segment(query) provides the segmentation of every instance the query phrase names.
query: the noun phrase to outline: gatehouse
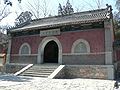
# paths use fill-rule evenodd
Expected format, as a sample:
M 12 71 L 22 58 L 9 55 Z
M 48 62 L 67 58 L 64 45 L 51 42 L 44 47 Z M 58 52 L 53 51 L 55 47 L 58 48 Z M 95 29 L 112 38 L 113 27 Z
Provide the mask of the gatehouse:
M 73 65 L 72 68 L 75 64 L 76 65 L 80 68 L 79 70 L 75 69 L 72 71 L 80 72 L 80 74 L 82 78 L 82 74 L 89 72 L 87 71 L 94 72 L 91 70 L 95 69 L 97 73 L 99 74 L 105 78 L 110 79 L 114 79 L 114 70 L 113 51 L 113 47 L 112 45 L 114 41 L 113 20 L 112 11 L 111 6 L 107 6 L 107 8 L 82 12 L 73 13 L 68 15 L 47 17 L 46 18 L 42 18 L 30 21 L 29 23 L 23 26 L 19 27 L 12 28 L 8 33 L 9 37 L 10 37 L 9 42 L 9 46 L 7 58 L 7 63 L 9 63 L 30 64 L 28 63 L 36 64 L 55 63 L 61 65 Z M 74 69 L 68 67 L 70 71 L 71 70 Z M 91 66 L 93 65 L 94 67 Z M 99 79 L 99 75 L 98 76 Z

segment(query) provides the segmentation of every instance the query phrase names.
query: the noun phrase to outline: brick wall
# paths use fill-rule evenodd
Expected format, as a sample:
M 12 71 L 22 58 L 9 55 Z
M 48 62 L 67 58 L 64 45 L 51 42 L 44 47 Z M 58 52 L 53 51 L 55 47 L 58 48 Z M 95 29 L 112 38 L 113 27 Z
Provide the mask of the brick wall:
M 63 53 L 69 53 L 71 52 L 71 48 L 74 42 L 79 39 L 84 39 L 89 42 L 90 46 L 91 52 L 104 52 L 104 30 L 100 29 L 95 29 L 97 30 L 92 29 L 90 30 L 81 31 L 69 32 L 62 32 L 61 35 L 57 36 L 54 37 L 57 37 L 62 45 Z M 40 43 L 44 38 L 45 37 L 41 37 L 38 35 L 34 36 L 27 36 L 15 37 L 12 39 L 12 43 L 11 52 L 13 54 L 18 54 L 19 52 L 20 46 L 24 43 L 28 43 L 30 45 L 32 52 L 32 54 L 37 54 L 38 52 L 38 48 Z
M 105 44 L 104 29 L 90 29 L 92 30 L 79 31 L 63 32 L 61 32 L 61 34 L 57 36 L 55 36 L 60 42 L 62 46 L 62 52 L 65 53 L 71 53 L 72 46 L 75 41 L 79 39 L 85 39 L 90 45 L 90 52 L 92 53 L 96 52 L 94 53 L 99 52 L 103 52 L 105 51 L 104 44 Z M 19 54 L 19 50 L 21 45 L 24 43 L 28 43 L 30 45 L 31 49 L 31 53 L 34 54 L 38 54 L 38 49 L 41 42 L 45 37 L 40 37 L 40 35 L 32 35 L 34 36 L 29 36 L 13 37 L 12 39 L 11 54 Z M 12 56 L 11 59 L 12 61 Z
M 93 29 L 84 31 L 77 32 L 79 31 L 73 32 L 64 32 L 60 35 L 62 36 L 58 36 L 59 39 L 62 44 L 63 52 L 64 53 L 70 53 L 71 52 L 71 48 L 74 42 L 79 39 L 85 39 L 90 45 L 91 53 L 94 52 L 104 52 L 104 30 L 100 29 L 92 30 Z

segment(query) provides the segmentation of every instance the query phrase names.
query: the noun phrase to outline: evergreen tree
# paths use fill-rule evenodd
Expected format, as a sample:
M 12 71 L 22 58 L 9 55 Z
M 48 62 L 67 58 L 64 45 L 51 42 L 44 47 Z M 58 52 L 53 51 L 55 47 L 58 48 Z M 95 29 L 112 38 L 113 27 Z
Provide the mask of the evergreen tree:
M 74 12 L 72 6 L 69 1 L 70 0 L 68 0 L 66 4 L 66 14 L 72 14 Z
M 116 3 L 116 7 L 120 12 L 120 0 L 117 0 Z
M 60 3 L 58 7 L 58 15 L 69 15 L 73 13 L 74 13 L 74 11 L 71 4 L 70 4 L 69 0 L 67 0 L 66 6 L 63 6 L 63 9 Z
M 58 11 L 58 15 L 63 15 L 62 10 L 63 10 L 61 4 L 59 2 Z
M 115 20 L 119 23 L 120 23 L 120 0 L 117 0 L 116 3 L 116 7 L 118 11 L 115 16 Z
M 115 27 L 116 31 L 115 29 L 115 35 L 116 39 L 120 39 L 120 0 L 117 0 L 116 3 L 116 7 L 118 11 L 115 15 L 114 17 L 115 19 Z

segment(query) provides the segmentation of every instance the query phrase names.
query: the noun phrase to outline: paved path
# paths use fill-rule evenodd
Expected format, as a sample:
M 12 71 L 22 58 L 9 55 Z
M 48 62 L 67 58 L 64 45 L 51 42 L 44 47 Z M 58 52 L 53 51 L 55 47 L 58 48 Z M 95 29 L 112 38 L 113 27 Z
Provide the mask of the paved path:
M 0 90 L 115 90 L 113 89 L 115 81 L 109 80 L 105 80 L 89 79 L 49 79 L 45 78 L 33 77 L 26 77 L 20 76 L 18 77 L 10 75 L 9 76 L 7 75 L 8 76 L 2 75 L 4 76 L 0 76 Z

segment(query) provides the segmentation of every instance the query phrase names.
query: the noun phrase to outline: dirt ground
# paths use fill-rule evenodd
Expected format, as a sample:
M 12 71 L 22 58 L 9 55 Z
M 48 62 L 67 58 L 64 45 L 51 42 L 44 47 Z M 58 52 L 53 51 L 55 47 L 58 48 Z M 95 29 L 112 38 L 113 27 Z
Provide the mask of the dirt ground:
M 106 80 L 90 79 L 79 79 L 81 78 L 73 79 L 50 79 L 46 78 L 32 77 L 19 76 L 7 75 L 1 75 L 0 78 L 0 90 L 115 90 L 113 89 L 115 81 L 110 80 Z

